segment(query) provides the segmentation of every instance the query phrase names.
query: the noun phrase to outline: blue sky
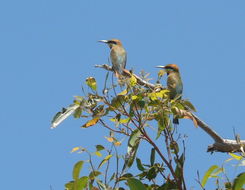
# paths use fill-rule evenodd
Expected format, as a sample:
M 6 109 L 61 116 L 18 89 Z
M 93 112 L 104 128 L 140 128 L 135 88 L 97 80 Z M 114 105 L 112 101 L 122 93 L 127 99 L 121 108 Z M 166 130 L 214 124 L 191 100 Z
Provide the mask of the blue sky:
M 70 118 L 63 123 L 56 130 L 50 130 L 50 121 L 55 113 L 72 102 L 73 96 L 82 94 L 81 87 L 87 77 L 95 75 L 97 80 L 103 80 L 106 74 L 103 70 L 94 68 L 94 65 L 107 63 L 109 49 L 104 45 L 96 42 L 97 40 L 115 38 L 121 39 L 128 53 L 127 69 L 133 68 L 136 74 L 143 70 L 150 73 L 154 83 L 158 74 L 155 65 L 163 65 L 174 62 L 180 66 L 184 87 L 184 97 L 190 99 L 197 109 L 197 115 L 209 124 L 222 136 L 226 138 L 233 138 L 233 128 L 244 138 L 244 107 L 245 79 L 244 75 L 245 63 L 245 21 L 244 1 L 240 0 L 234 1 L 216 0 L 198 1 L 194 0 L 180 1 L 117 1 L 47 0 L 39 1 L 21 0 L 0 1 L 0 58 L 1 112 L 0 142 L 1 154 L 0 163 L 1 189 L 49 189 L 51 184 L 54 190 L 63 189 L 64 183 L 70 180 L 73 164 L 81 159 L 81 155 L 68 153 L 72 148 L 79 145 L 87 147 L 100 143 L 106 143 L 103 137 L 108 133 L 97 126 L 86 130 L 79 128 L 85 121 Z M 195 129 L 190 121 L 181 121 L 180 130 L 188 136 L 186 170 L 189 187 L 199 188 L 195 181 L 197 169 L 202 174 L 211 164 L 219 164 L 228 158 L 228 154 L 216 153 L 212 155 L 206 152 L 207 147 L 213 140 L 200 129 Z M 234 178 L 235 173 L 232 169 L 230 173 Z

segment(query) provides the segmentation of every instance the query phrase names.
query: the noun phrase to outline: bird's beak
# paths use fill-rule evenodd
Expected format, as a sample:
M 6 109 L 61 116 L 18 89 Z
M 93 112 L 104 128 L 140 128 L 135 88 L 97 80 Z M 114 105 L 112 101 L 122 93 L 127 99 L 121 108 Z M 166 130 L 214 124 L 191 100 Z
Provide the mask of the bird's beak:
M 156 68 L 166 69 L 165 68 L 165 66 L 156 66 Z
M 97 42 L 108 43 L 108 40 L 100 40 Z

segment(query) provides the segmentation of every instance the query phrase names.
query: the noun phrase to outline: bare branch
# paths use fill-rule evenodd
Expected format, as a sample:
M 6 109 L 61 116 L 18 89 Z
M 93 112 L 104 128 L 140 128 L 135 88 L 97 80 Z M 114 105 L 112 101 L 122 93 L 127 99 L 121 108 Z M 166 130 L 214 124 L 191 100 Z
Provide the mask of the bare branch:
M 212 129 L 204 122 L 198 118 L 195 114 L 192 113 L 193 117 L 196 119 L 198 126 L 204 130 L 208 135 L 212 137 L 215 142 L 214 143 L 214 144 L 208 146 L 207 152 L 212 152 L 210 153 L 217 152 L 241 152 L 241 148 L 244 147 L 245 147 L 245 140 L 240 140 L 239 142 L 235 140 L 225 139 L 221 137 Z
M 142 79 L 138 76 L 134 74 L 132 75 L 137 79 L 137 83 L 142 86 L 144 86 L 150 89 L 154 89 L 156 86 L 153 84 L 146 81 Z M 102 64 L 104 65 L 95 65 L 96 68 L 102 68 L 106 70 L 110 71 L 114 72 L 113 71 L 112 67 L 106 64 Z M 123 76 L 130 77 L 131 77 L 132 73 L 129 71 L 125 69 L 123 71 Z

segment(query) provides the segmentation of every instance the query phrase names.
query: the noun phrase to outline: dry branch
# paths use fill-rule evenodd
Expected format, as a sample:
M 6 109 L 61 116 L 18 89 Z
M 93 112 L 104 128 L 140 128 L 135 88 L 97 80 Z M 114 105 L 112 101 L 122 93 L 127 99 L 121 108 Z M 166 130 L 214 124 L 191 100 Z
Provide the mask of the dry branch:
M 207 152 L 212 152 L 210 153 L 217 152 L 243 152 L 243 147 L 245 147 L 245 140 L 239 140 L 241 141 L 226 139 L 223 138 L 219 135 L 204 122 L 191 112 L 188 113 L 191 114 L 196 121 L 198 126 L 206 132 L 214 141 L 214 143 L 213 144 L 208 146 Z M 146 87 L 153 90 L 154 88 L 155 90 L 157 86 L 142 79 L 138 76 L 134 74 L 133 74 L 136 79 L 137 79 L 137 83 L 142 86 Z M 100 68 L 102 68 L 106 70 L 114 72 L 111 66 L 105 64 L 103 65 L 95 65 L 95 67 Z M 127 77 L 131 77 L 132 73 L 129 71 L 125 69 L 124 68 L 123 75 Z

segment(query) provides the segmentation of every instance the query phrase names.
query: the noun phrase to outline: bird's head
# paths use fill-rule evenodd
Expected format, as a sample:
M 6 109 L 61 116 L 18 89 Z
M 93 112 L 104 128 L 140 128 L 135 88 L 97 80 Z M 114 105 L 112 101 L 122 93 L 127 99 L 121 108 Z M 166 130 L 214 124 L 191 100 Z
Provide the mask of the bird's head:
M 110 48 L 112 48 L 114 46 L 122 46 L 122 44 L 120 40 L 116 39 L 112 39 L 110 40 L 99 40 L 99 42 L 107 43 Z
M 158 68 L 165 69 L 167 73 L 168 74 L 172 72 L 179 72 L 179 67 L 175 64 L 169 64 L 165 66 L 156 66 L 156 68 Z

